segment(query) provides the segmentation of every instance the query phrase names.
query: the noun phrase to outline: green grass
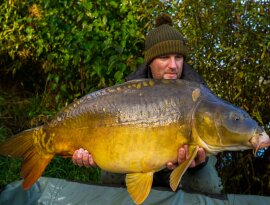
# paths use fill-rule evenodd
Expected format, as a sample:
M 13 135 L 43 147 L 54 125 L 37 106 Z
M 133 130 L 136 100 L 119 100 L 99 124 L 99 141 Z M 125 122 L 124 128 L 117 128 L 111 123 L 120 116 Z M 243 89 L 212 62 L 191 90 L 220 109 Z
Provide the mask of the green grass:
M 70 158 L 64 158 L 56 156 L 48 166 L 46 170 L 43 175 L 44 176 L 50 177 L 61 178 L 73 181 L 78 181 L 86 183 L 91 182 L 95 183 L 99 183 L 100 181 L 100 170 L 97 168 L 90 168 L 75 166 Z
M 8 157 L 0 156 L 0 189 L 7 184 L 13 181 L 20 179 L 20 170 L 21 164 L 20 160 L 16 159 L 13 159 Z M 3 142 L 7 135 L 8 131 L 4 126 L 1 126 L 0 129 L 0 142 Z

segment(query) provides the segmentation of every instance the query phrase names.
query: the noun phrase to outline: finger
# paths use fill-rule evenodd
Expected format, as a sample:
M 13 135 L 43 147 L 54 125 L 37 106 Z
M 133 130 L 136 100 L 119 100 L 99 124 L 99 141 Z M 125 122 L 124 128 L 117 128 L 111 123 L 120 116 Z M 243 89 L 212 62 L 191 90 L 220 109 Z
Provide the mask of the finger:
M 82 162 L 85 167 L 90 167 L 91 165 L 89 162 L 89 158 L 91 158 L 91 156 L 90 156 L 88 151 L 87 150 L 83 150 L 85 151 L 82 153 Z
M 197 165 L 198 165 L 205 162 L 206 160 L 206 153 L 204 149 L 203 148 L 199 148 L 197 155 L 195 159 L 196 166 Z
M 77 150 L 73 153 L 72 158 L 72 160 L 75 165 L 77 165 L 76 161 L 77 153 L 78 155 L 78 150 Z
M 186 159 L 186 152 L 184 147 L 180 147 L 178 150 L 178 162 L 179 164 L 184 162 Z
M 195 160 L 192 160 L 191 164 L 190 164 L 189 168 L 192 168 L 196 166 L 196 164 Z
M 171 162 L 169 162 L 166 164 L 167 168 L 167 169 L 172 170 L 176 168 L 176 165 Z
M 83 166 L 83 154 L 84 150 L 83 149 L 79 149 L 77 152 L 77 155 L 76 153 L 75 158 L 73 162 L 77 165 L 79 166 Z
M 88 160 L 89 158 L 89 163 L 92 167 L 96 167 L 97 166 L 93 159 L 92 155 L 89 155 L 89 156 Z

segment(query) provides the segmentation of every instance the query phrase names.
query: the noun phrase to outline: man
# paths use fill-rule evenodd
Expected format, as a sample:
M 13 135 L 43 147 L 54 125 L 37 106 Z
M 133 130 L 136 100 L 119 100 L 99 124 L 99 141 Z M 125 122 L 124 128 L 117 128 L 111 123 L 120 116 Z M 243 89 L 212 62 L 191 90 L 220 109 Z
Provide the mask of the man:
M 187 51 L 184 39 L 180 32 L 172 27 L 172 21 L 168 15 L 160 15 L 157 20 L 157 27 L 154 29 L 147 35 L 145 43 L 145 64 L 141 65 L 136 71 L 126 78 L 127 81 L 130 80 L 142 78 L 167 79 L 184 79 L 204 83 L 201 77 L 195 72 L 185 63 L 185 59 Z M 73 162 L 80 166 L 96 166 L 94 160 L 87 150 L 79 149 L 73 155 Z M 166 163 L 167 170 L 156 173 L 154 179 L 154 185 L 161 186 L 168 186 L 169 182 L 168 177 L 170 171 L 178 165 L 171 162 Z M 196 157 L 190 165 L 190 169 L 197 170 L 201 168 L 205 165 L 207 160 L 205 152 L 201 147 Z M 178 164 L 184 162 L 188 157 L 188 145 L 184 145 L 178 149 Z M 113 183 L 106 175 L 102 175 L 102 182 L 107 181 Z

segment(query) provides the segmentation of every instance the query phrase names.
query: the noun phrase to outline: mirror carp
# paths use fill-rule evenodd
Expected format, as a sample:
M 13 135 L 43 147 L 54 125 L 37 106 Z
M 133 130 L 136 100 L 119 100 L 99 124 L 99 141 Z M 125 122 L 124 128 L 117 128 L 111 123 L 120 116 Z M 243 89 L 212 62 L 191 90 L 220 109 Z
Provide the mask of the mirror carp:
M 170 186 L 174 192 L 177 188 L 183 175 L 196 155 L 199 147 L 203 147 L 208 154 L 216 154 L 225 150 L 235 151 L 249 149 L 256 150 L 270 146 L 270 139 L 264 130 L 243 110 L 217 97 L 207 88 L 201 84 L 194 82 L 182 80 L 164 80 L 142 79 L 131 81 L 94 92 L 84 96 L 63 109 L 49 122 L 41 126 L 24 131 L 8 139 L 0 145 L 0 155 L 23 158 L 22 168 L 23 188 L 28 189 L 36 182 L 55 155 L 67 156 L 71 157 L 75 150 L 82 148 L 88 150 L 99 167 L 104 170 L 115 173 L 126 173 L 126 186 L 131 197 L 136 204 L 142 204 L 149 194 L 151 189 L 154 173 L 165 168 L 168 161 L 177 162 L 177 149 L 184 144 L 189 144 L 189 159 L 175 168 L 172 172 L 170 178 Z

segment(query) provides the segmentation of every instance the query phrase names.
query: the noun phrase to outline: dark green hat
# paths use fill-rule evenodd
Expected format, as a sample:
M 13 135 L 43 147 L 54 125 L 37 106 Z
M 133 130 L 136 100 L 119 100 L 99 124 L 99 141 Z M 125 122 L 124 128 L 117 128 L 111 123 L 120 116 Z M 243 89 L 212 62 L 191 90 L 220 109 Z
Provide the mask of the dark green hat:
M 185 44 L 185 40 L 181 33 L 179 31 L 172 27 L 172 21 L 169 15 L 167 14 L 161 14 L 161 15 L 157 17 L 156 24 L 156 28 L 155 28 L 149 32 L 150 33 L 146 36 L 145 47 L 145 60 L 146 64 L 150 64 L 153 59 L 160 56 L 170 54 L 181 54 L 185 57 L 187 53 L 187 49 Z

